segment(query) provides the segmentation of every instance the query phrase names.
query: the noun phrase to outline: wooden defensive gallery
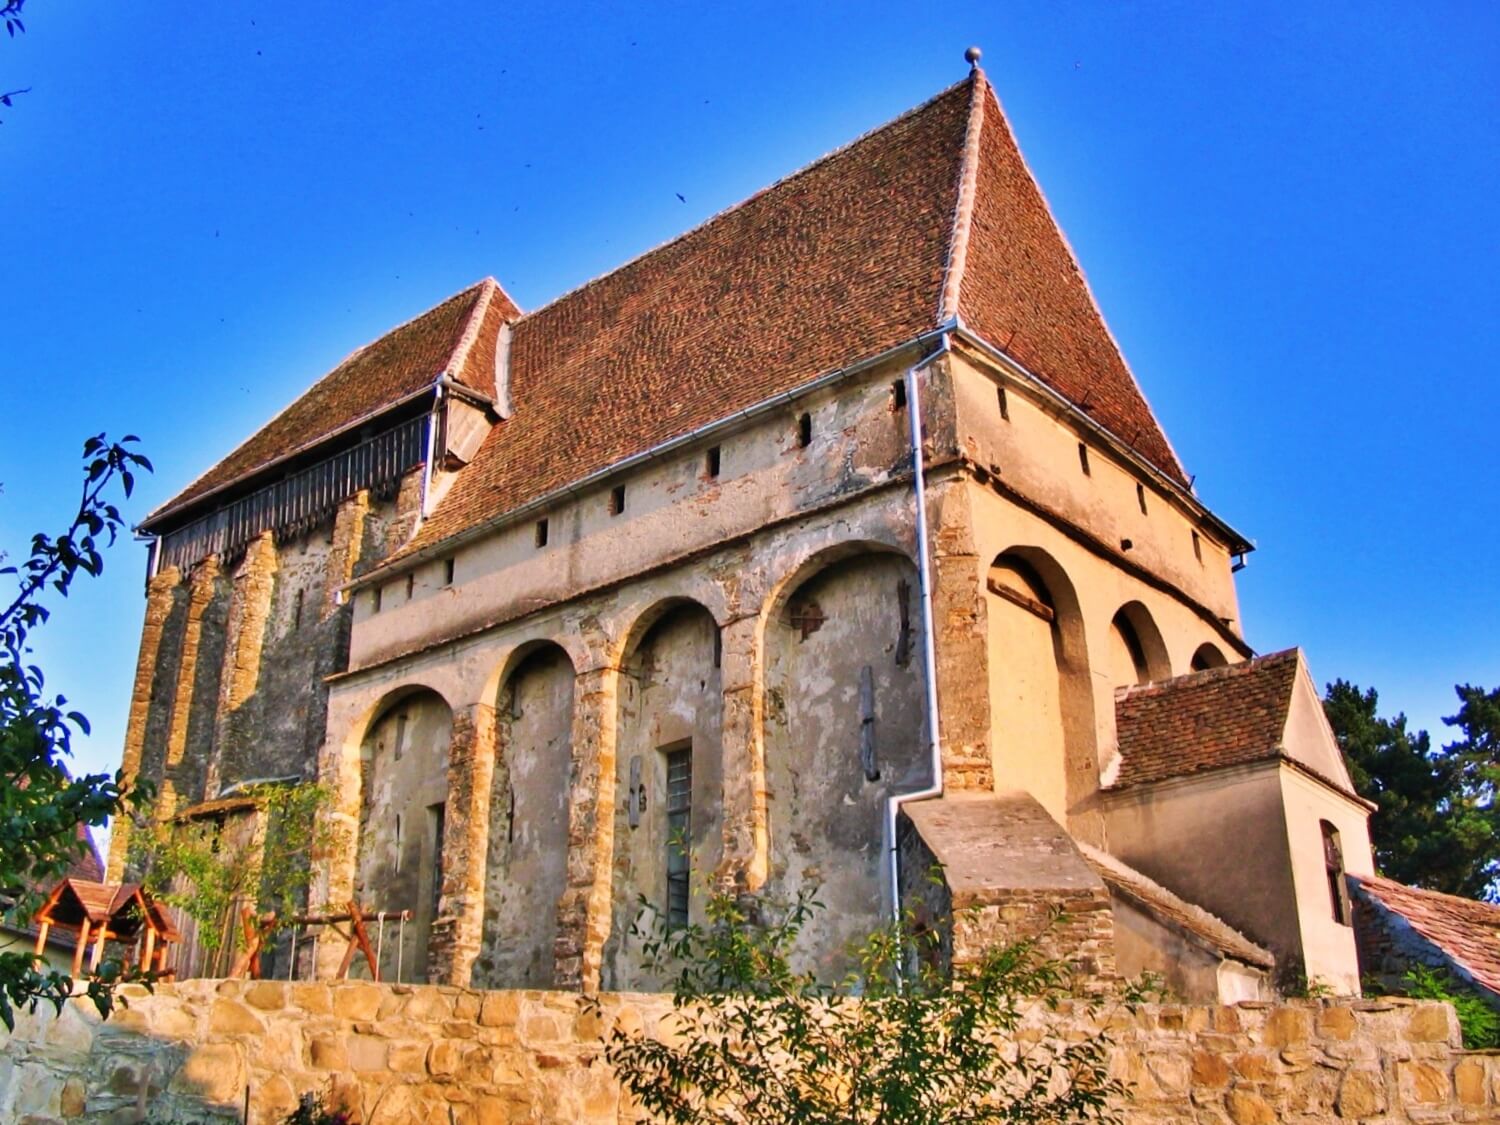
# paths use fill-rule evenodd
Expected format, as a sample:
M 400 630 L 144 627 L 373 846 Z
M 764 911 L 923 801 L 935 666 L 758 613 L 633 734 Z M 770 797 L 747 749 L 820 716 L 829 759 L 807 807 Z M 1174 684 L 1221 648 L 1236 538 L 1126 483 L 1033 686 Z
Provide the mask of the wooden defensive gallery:
M 630 926 L 642 895 L 673 924 L 696 918 L 716 885 L 787 898 L 813 886 L 824 905 L 805 935 L 804 957 L 830 975 L 843 967 L 846 945 L 904 904 L 938 915 L 962 905 L 950 956 L 1037 930 L 1059 905 L 1068 911 L 1048 943 L 1097 978 L 1156 970 L 1189 999 L 1259 998 L 1295 976 L 1356 993 L 1359 979 L 1346 876 L 1373 875 L 1366 820 L 1300 651 L 1256 655 L 1241 630 L 1233 575 L 1250 542 L 1202 504 L 1109 331 L 979 68 L 958 85 L 677 238 L 531 312 L 487 278 L 358 350 L 147 519 L 151 577 L 123 767 L 160 785 L 159 816 L 255 807 L 229 800 L 262 779 L 319 779 L 333 796 L 310 907 L 412 912 L 400 950 L 383 945 L 381 975 L 485 987 L 650 988 Z M 342 949 L 300 945 L 295 973 L 332 975 Z M 128 878 L 125 828 L 115 832 L 106 879 Z

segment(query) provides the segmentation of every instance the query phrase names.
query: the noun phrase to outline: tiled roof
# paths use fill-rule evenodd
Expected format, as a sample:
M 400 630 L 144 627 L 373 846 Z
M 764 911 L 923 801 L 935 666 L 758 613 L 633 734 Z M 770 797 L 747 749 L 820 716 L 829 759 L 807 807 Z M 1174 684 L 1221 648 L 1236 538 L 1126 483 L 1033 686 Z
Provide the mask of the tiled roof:
M 635 454 L 936 328 L 951 294 L 969 325 L 1016 358 L 1180 482 L 1181 470 L 1094 306 L 1080 272 L 1020 156 L 987 81 L 980 74 L 674 240 L 516 322 L 509 365 L 515 415 L 496 426 L 412 546 L 428 546 Z
M 1021 154 L 993 93 L 985 82 L 973 209 L 957 310 L 967 325 L 1025 366 L 1178 483 L 1186 483 L 1185 474 L 1106 325 L 1075 258 Z
M 431 383 L 440 370 L 489 388 L 501 318 L 514 320 L 508 367 L 513 415 L 497 424 L 408 549 L 431 545 L 671 439 L 930 332 L 950 315 L 1011 356 L 1180 484 L 1185 476 L 1098 312 L 1078 266 L 1018 150 L 988 82 L 979 71 L 937 97 L 682 235 L 524 317 L 491 280 L 472 287 L 350 357 L 219 464 L 149 518 L 147 524 L 248 476 Z
M 1134 900 L 1159 919 L 1191 934 L 1224 956 L 1266 969 L 1275 968 L 1274 955 L 1250 941 L 1222 920 L 1204 909 L 1181 898 L 1116 858 L 1080 842 L 1078 849 L 1112 889 Z
M 1116 714 L 1120 761 L 1118 773 L 1107 787 L 1115 789 L 1278 757 L 1287 722 L 1298 665 L 1298 650 L 1289 650 L 1156 683 L 1116 691 Z
M 502 320 L 519 315 L 516 306 L 491 278 L 472 286 L 350 355 L 221 461 L 146 518 L 146 526 L 216 491 L 265 469 L 275 463 L 318 444 L 339 431 L 422 390 L 444 374 L 482 393 L 494 392 L 494 340 Z
M 1351 878 L 1358 891 L 1406 920 L 1415 931 L 1438 948 L 1493 993 L 1500 995 L 1500 906 L 1442 893 L 1412 887 L 1383 877 L 1366 875 Z

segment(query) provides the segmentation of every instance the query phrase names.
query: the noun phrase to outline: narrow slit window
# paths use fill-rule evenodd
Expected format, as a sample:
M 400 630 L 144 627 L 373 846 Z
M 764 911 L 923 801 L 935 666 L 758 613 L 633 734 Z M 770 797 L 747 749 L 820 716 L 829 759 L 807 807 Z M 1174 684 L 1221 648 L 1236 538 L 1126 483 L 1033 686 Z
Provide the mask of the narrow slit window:
M 891 385 L 891 407 L 894 412 L 905 408 L 907 401 L 906 385 L 904 379 L 894 381 Z
M 294 603 L 294 616 L 293 629 L 300 629 L 302 625 L 305 591 L 299 588 L 296 592 Z
M 1007 393 L 1005 387 L 997 387 L 997 400 L 1000 416 L 1003 421 L 1010 421 Z
M 377 586 L 371 590 L 371 612 L 375 614 L 381 613 L 382 605 L 382 588 Z
M 1148 513 L 1147 500 L 1144 485 L 1138 482 L 1136 486 L 1136 491 L 1139 509 L 1143 515 Z
M 395 873 L 400 874 L 402 863 L 402 815 L 398 813 L 395 817 L 394 836 L 395 866 Z
M 1201 537 L 1195 529 L 1191 534 L 1193 551 L 1198 562 L 1202 563 Z
M 806 448 L 810 445 L 812 438 L 812 421 L 810 413 L 803 413 L 798 420 L 798 447 Z
M 721 447 L 715 445 L 707 450 L 705 460 L 705 471 L 708 478 L 718 478 L 721 470 Z
M 535 528 L 534 541 L 537 548 L 545 547 L 548 543 L 549 531 L 548 519 L 544 518 L 536 521 Z
M 1085 443 L 1081 442 L 1078 445 L 1078 454 L 1082 472 L 1087 476 L 1091 475 L 1091 469 L 1088 448 Z
M 612 488 L 610 499 L 609 510 L 611 516 L 617 516 L 624 513 L 626 492 L 624 484 Z
M 666 823 L 667 924 L 672 930 L 689 925 L 690 875 L 691 792 L 692 788 L 691 746 L 666 753 L 667 793 L 665 805 Z
M 412 600 L 415 590 L 415 572 L 409 572 L 406 578 L 406 598 L 408 601 Z
M 452 556 L 443 560 L 443 585 L 446 586 L 452 585 L 455 579 L 456 559 Z
M 428 807 L 432 849 L 432 885 L 430 895 L 431 914 L 436 918 L 442 893 L 444 870 L 443 844 L 445 831 L 445 805 L 441 803 Z
M 1326 875 L 1330 894 L 1332 917 L 1339 925 L 1352 925 L 1350 906 L 1347 891 L 1341 844 L 1338 831 L 1329 821 L 1320 821 L 1324 854 Z
M 393 753 L 394 759 L 399 761 L 403 756 L 407 739 L 408 715 L 404 710 L 396 714 Z

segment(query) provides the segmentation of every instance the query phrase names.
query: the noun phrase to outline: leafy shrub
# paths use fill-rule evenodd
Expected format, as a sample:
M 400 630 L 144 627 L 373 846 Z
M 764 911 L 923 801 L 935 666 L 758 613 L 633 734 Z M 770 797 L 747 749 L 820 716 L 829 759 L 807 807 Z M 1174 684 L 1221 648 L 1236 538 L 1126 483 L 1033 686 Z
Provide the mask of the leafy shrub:
M 976 963 L 943 972 L 932 929 L 918 934 L 909 923 L 878 931 L 857 948 L 856 970 L 834 986 L 792 967 L 795 942 L 816 905 L 807 895 L 780 909 L 754 898 L 718 895 L 708 900 L 706 924 L 671 929 L 647 906 L 634 931 L 642 937 L 648 967 L 674 979 L 670 1044 L 616 1026 L 606 1035 L 605 1056 L 624 1087 L 655 1121 L 676 1125 L 731 1122 L 737 1125 L 856 1125 L 923 1125 L 943 1121 L 1118 1121 L 1124 1086 L 1109 1075 L 1108 1036 L 1065 1038 L 1020 1027 L 1035 1006 L 1055 1007 L 1067 994 L 1068 967 L 1040 958 L 1032 941 L 994 949 Z

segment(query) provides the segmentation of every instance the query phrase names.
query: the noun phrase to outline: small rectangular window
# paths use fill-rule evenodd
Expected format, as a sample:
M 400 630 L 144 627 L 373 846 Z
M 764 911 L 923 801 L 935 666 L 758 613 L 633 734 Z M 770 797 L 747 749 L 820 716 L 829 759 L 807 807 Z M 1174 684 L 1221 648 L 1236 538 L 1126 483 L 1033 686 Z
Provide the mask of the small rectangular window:
M 433 860 L 432 865 L 432 883 L 430 898 L 432 917 L 437 916 L 443 890 L 444 862 L 445 804 L 440 803 L 430 806 L 428 810 Z
M 294 603 L 294 616 L 293 629 L 300 629 L 302 625 L 305 591 L 299 588 L 296 592 Z
M 446 586 L 452 585 L 455 579 L 456 558 L 450 557 L 443 560 L 443 585 Z
M 1196 559 L 1201 563 L 1202 561 L 1201 540 L 1198 532 L 1195 529 L 1191 534 L 1193 551 Z
M 1078 452 L 1081 469 L 1084 475 L 1091 475 L 1091 470 L 1088 449 L 1085 443 L 1080 442 L 1078 445 Z
M 1007 394 L 1005 387 L 997 387 L 997 399 L 1001 420 L 1010 421 Z
M 894 381 L 891 385 L 891 409 L 896 412 L 906 407 L 907 399 L 906 386 L 904 379 Z
M 409 601 L 413 599 L 415 587 L 415 572 L 408 572 L 406 579 L 406 599 Z
M 1136 491 L 1139 509 L 1142 514 L 1148 514 L 1146 494 L 1143 484 L 1138 482 L 1136 486 Z
M 382 588 L 378 586 L 372 589 L 371 594 L 371 612 L 377 614 L 382 610 Z
M 691 746 L 666 753 L 667 792 L 665 805 L 667 834 L 666 847 L 667 897 L 667 924 L 672 930 L 689 925 L 690 877 L 691 794 L 692 788 Z
M 810 413 L 803 413 L 798 420 L 798 446 L 804 448 L 810 445 L 812 438 L 812 421 Z
M 623 513 L 625 509 L 625 498 L 626 492 L 624 484 L 612 488 L 610 499 L 609 510 L 610 516 L 617 516 Z
M 706 475 L 710 478 L 716 478 L 720 475 L 721 467 L 721 447 L 713 446 L 706 451 L 705 466 Z
M 541 548 L 546 546 L 548 542 L 549 529 L 548 520 L 544 518 L 537 521 L 535 525 L 535 531 L 534 540 L 536 548 Z

